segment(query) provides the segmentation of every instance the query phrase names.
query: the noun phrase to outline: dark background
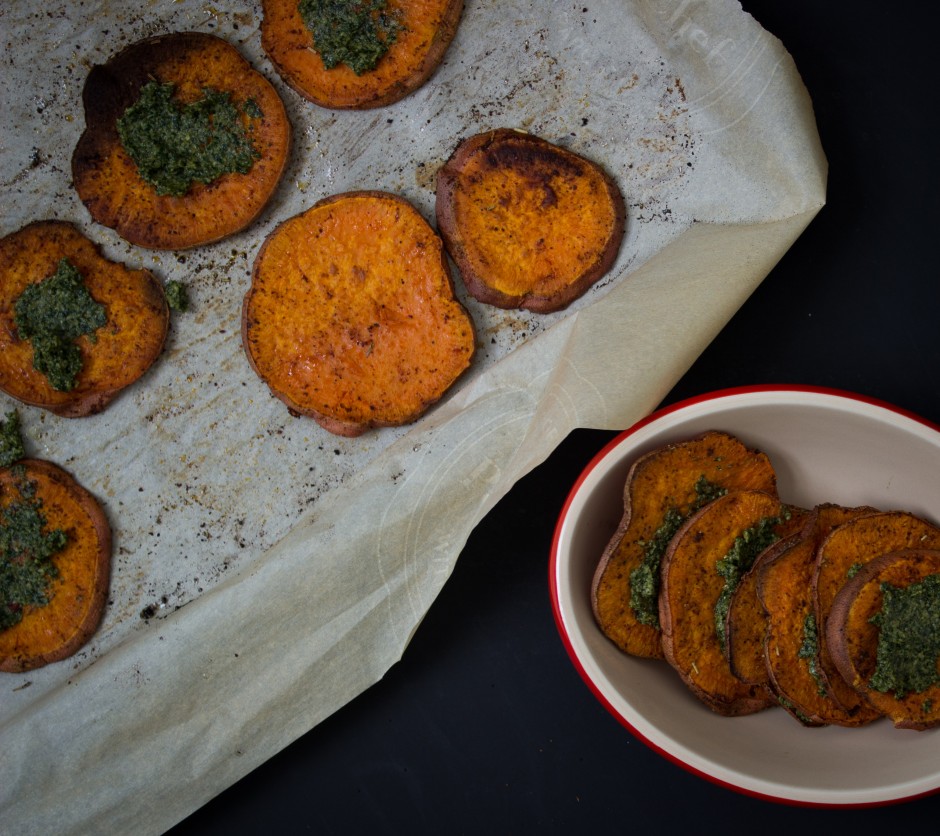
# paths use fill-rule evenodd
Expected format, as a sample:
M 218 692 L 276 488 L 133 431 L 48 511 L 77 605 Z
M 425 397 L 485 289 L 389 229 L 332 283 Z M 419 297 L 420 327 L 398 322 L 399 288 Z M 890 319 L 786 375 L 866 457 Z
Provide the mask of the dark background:
M 838 824 L 857 833 L 935 831 L 940 817 L 940 796 L 868 810 L 808 809 L 753 799 L 696 777 L 647 749 L 598 704 L 572 667 L 556 631 L 548 595 L 548 557 L 555 520 L 574 478 L 614 433 L 577 429 L 546 461 L 513 489 L 473 532 L 448 582 L 400 662 L 375 686 L 174 829 L 173 834 L 249 832 L 381 833 L 580 832 L 593 829 L 726 832 L 817 833 Z M 936 239 L 935 64 L 929 59 L 938 36 L 915 4 L 808 0 L 751 0 L 742 5 L 791 52 L 814 102 L 819 131 L 830 165 L 827 206 L 665 400 L 665 404 L 727 386 L 794 382 L 838 388 L 889 401 L 940 425 L 940 294 L 932 249 Z

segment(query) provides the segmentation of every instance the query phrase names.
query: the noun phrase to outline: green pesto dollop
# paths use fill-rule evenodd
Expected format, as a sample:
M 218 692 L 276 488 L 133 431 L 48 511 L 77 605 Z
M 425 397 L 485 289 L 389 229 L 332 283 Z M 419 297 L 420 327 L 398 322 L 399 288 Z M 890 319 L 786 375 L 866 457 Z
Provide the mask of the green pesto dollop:
M 230 93 L 208 88 L 203 89 L 203 98 L 184 104 L 174 98 L 175 84 L 152 81 L 142 87 L 139 97 L 117 120 L 117 129 L 122 145 L 137 167 L 141 176 L 159 195 L 184 196 L 195 183 L 210 184 L 226 173 L 247 173 L 259 156 L 241 114 L 254 118 L 261 112 L 255 103 L 239 109 L 233 102 Z
M 797 654 L 798 658 L 806 660 L 808 672 L 816 684 L 819 696 L 827 696 L 827 692 L 824 686 L 819 666 L 819 643 L 818 626 L 814 613 L 810 612 L 805 615 L 803 623 L 803 639 Z
M 326 68 L 332 69 L 342 63 L 348 66 L 358 76 L 373 69 L 396 40 L 402 26 L 397 16 L 386 11 L 387 0 L 299 0 L 298 9 L 306 28 L 310 31 L 315 49 L 319 54 Z
M 938 667 L 940 660 L 940 574 L 934 574 L 904 588 L 899 588 L 887 582 L 882 584 L 883 601 L 881 610 L 869 620 L 879 628 L 875 671 L 869 682 L 869 687 L 880 692 L 893 692 L 898 699 L 903 699 L 908 693 L 921 693 L 940 682 Z
M 743 576 L 753 564 L 759 554 L 779 539 L 776 528 L 782 520 L 783 516 L 772 516 L 763 518 L 737 536 L 727 554 L 716 562 L 716 571 L 724 580 L 724 585 L 715 604 L 714 615 L 716 634 L 721 648 L 724 653 L 727 640 L 726 631 L 728 610 L 735 591 Z
M 638 622 L 659 628 L 658 601 L 660 586 L 660 568 L 662 560 L 670 541 L 688 517 L 710 501 L 724 495 L 727 490 L 711 482 L 701 475 L 694 486 L 695 499 L 683 508 L 672 507 L 666 511 L 660 524 L 650 539 L 639 543 L 644 549 L 641 563 L 630 572 L 630 605 Z
M 106 324 L 105 308 L 93 299 L 84 283 L 82 275 L 70 261 L 65 258 L 59 261 L 56 271 L 49 277 L 29 285 L 14 303 L 14 319 L 18 335 L 22 339 L 30 341 L 33 351 L 33 367 L 46 376 L 51 386 L 58 391 L 72 391 L 83 366 L 81 352 L 76 340 L 85 335 L 94 343 L 96 330 Z
M 51 558 L 67 544 L 66 533 L 62 529 L 46 530 L 47 520 L 41 509 L 43 504 L 35 494 L 35 482 L 26 479 L 24 473 L 15 483 L 17 496 L 0 511 L 0 630 L 8 629 L 21 621 L 26 607 L 44 606 L 50 599 L 49 582 L 59 574 Z
M 0 420 L 0 467 L 6 467 L 25 457 L 25 452 L 21 432 L 19 414 L 14 410 L 7 413 L 4 419 Z
M 185 284 L 176 280 L 172 280 L 166 283 L 165 293 L 168 305 L 173 311 L 183 312 L 187 311 L 189 306 L 188 292 Z

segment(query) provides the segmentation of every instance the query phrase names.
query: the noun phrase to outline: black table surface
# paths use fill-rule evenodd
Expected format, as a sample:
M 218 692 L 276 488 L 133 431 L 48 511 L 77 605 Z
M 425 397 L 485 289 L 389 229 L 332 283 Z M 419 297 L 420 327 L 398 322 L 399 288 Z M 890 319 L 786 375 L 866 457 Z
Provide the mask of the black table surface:
M 576 476 L 614 432 L 578 429 L 504 498 L 474 530 L 446 584 L 399 663 L 377 684 L 173 829 L 173 834 L 251 832 L 381 833 L 580 832 L 607 827 L 625 833 L 637 826 L 665 831 L 820 832 L 838 822 L 857 834 L 935 828 L 940 818 L 940 795 L 869 809 L 812 809 L 756 799 L 711 783 L 666 760 L 630 734 L 594 698 L 567 658 L 554 623 L 548 588 L 548 556 L 556 517 Z M 827 205 L 668 396 L 664 404 L 718 389 L 752 384 L 791 383 L 838 388 L 885 400 L 940 425 L 940 291 L 933 249 L 936 239 L 936 138 L 932 128 L 935 31 L 914 4 L 812 0 L 747 0 L 741 5 L 790 50 L 814 103 L 818 127 L 830 167 Z

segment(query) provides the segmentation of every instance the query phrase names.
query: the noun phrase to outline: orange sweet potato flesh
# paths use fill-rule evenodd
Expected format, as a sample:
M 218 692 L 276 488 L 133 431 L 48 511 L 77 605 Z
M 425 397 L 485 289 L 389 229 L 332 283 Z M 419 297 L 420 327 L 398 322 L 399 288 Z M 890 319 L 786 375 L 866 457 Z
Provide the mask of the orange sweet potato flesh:
M 615 181 L 594 162 L 534 135 L 515 130 L 499 129 L 464 139 L 438 173 L 436 193 L 437 225 L 470 293 L 481 302 L 503 308 L 518 308 L 544 313 L 561 310 L 583 294 L 612 268 L 624 235 L 626 211 L 621 192 Z
M 775 704 L 775 700 L 767 686 L 743 682 L 732 673 L 715 628 L 715 608 L 726 581 L 717 570 L 717 563 L 728 554 L 738 537 L 765 518 L 784 516 L 785 510 L 777 496 L 761 491 L 733 491 L 715 500 L 691 516 L 672 540 L 662 562 L 662 586 L 659 601 L 664 655 L 693 693 L 716 713 L 728 716 L 736 716 L 761 710 Z M 786 533 L 785 522 L 780 533 Z
M 164 347 L 169 321 L 169 311 L 162 286 L 148 270 L 134 270 L 105 258 L 94 244 L 71 223 L 50 220 L 34 222 L 0 240 L 0 389 L 26 404 L 43 408 L 63 417 L 83 417 L 101 411 L 124 389 L 140 378 L 156 360 Z M 16 330 L 14 304 L 26 287 L 53 274 L 61 258 L 67 258 L 83 275 L 85 285 L 96 302 L 105 306 L 107 323 L 96 331 L 94 342 L 83 336 L 77 342 L 82 355 L 83 367 L 72 390 L 60 391 L 53 388 L 43 374 L 33 368 L 33 350 L 30 342 L 19 338 Z
M 834 504 L 823 504 L 814 509 L 810 527 L 785 543 L 784 547 L 758 567 L 758 594 L 766 615 L 766 630 L 762 647 L 764 660 L 771 685 L 781 705 L 800 722 L 808 726 L 832 725 L 860 726 L 874 718 L 869 714 L 848 712 L 828 695 L 828 678 L 815 658 L 802 658 L 799 653 L 804 644 L 804 627 L 807 616 L 814 614 L 812 580 L 815 571 L 817 547 L 835 527 L 863 515 L 877 512 L 871 507 L 845 507 Z
M 470 365 L 475 349 L 475 334 L 469 314 L 455 297 L 453 283 L 439 237 L 419 213 L 404 199 L 388 193 L 365 191 L 333 195 L 278 226 L 263 244 L 255 263 L 251 285 L 243 303 L 242 336 L 248 359 L 256 372 L 293 413 L 310 416 L 335 435 L 357 436 L 372 427 L 404 425 L 415 420 L 442 395 Z
M 262 46 L 283 79 L 299 94 L 321 107 L 336 109 L 368 109 L 392 104 L 420 88 L 437 69 L 456 33 L 463 10 L 463 0 L 389 0 L 385 10 L 401 22 L 402 28 L 394 42 L 373 69 L 358 75 L 343 63 L 328 69 L 315 49 L 313 39 L 298 10 L 298 0 L 263 0 L 261 32 Z
M 46 461 L 26 459 L 0 471 L 0 506 L 5 507 L 19 496 L 17 468 L 23 468 L 25 478 L 36 483 L 36 495 L 41 501 L 47 530 L 62 529 L 67 533 L 66 546 L 52 558 L 59 572 L 51 583 L 49 604 L 27 610 L 18 623 L 0 632 L 0 672 L 28 671 L 71 656 L 87 642 L 100 623 L 106 602 L 110 575 L 111 529 L 99 502 L 68 473 L 56 465 Z
M 940 549 L 909 549 L 877 556 L 864 565 L 852 579 L 846 582 L 834 598 L 827 627 L 827 643 L 836 667 L 844 679 L 880 712 L 890 718 L 897 728 L 921 730 L 940 725 L 940 685 L 935 684 L 924 691 L 899 697 L 892 692 L 882 692 L 870 687 L 869 682 L 876 669 L 880 630 L 870 619 L 881 611 L 884 597 L 882 582 L 902 589 L 924 580 L 928 576 L 940 574 Z
M 624 651 L 632 655 L 651 658 L 663 658 L 659 625 L 640 622 L 631 606 L 631 573 L 642 563 L 646 545 L 652 539 L 671 509 L 676 509 L 684 518 L 689 515 L 696 500 L 695 486 L 701 477 L 728 490 L 758 489 L 773 494 L 776 490 L 776 477 L 769 459 L 764 453 L 748 448 L 738 439 L 724 432 L 710 431 L 693 438 L 668 444 L 647 453 L 631 466 L 624 485 L 624 513 L 617 529 L 601 557 L 592 582 L 592 603 L 595 619 L 606 636 Z
M 75 189 L 94 220 L 117 231 L 127 241 L 145 248 L 180 250 L 220 240 L 244 229 L 258 216 L 276 189 L 289 156 L 291 128 L 283 103 L 272 85 L 244 59 L 234 46 L 216 36 L 191 31 L 149 38 L 130 45 L 104 64 L 92 67 L 82 92 L 86 126 L 72 154 L 72 173 Z M 250 120 L 252 141 L 260 155 L 247 173 L 226 173 L 210 184 L 195 183 L 183 196 L 161 195 L 141 177 L 135 164 L 123 148 L 115 126 L 119 117 L 138 99 L 141 88 L 151 80 L 176 85 L 175 94 L 183 103 L 202 99 L 204 87 L 231 94 L 233 103 L 241 107 L 250 100 L 257 104 L 262 116 Z
M 878 716 L 878 712 L 853 688 L 840 676 L 828 645 L 828 621 L 835 597 L 848 579 L 853 567 L 865 564 L 876 557 L 890 552 L 915 548 L 926 549 L 940 549 L 940 528 L 909 512 L 890 511 L 860 517 L 835 528 L 819 546 L 812 584 L 816 617 L 820 639 L 819 654 L 820 663 L 827 676 L 831 698 L 850 713 Z

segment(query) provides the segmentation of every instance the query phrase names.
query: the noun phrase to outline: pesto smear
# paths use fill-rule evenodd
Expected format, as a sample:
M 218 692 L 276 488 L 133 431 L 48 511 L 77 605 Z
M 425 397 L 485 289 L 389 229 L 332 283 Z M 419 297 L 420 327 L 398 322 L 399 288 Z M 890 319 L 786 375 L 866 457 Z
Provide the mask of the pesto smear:
M 20 423 L 18 414 L 15 410 L 7 413 L 4 419 L 0 420 L 0 467 L 6 467 L 25 457 L 25 452 L 20 429 Z
M 174 98 L 175 84 L 152 81 L 142 87 L 139 98 L 117 119 L 117 131 L 125 150 L 135 163 L 142 178 L 154 188 L 158 195 L 184 196 L 195 183 L 210 184 L 226 173 L 246 174 L 261 155 L 256 149 L 242 115 L 255 119 L 262 115 L 256 103 L 251 99 L 240 109 L 232 102 L 230 93 L 207 88 L 203 89 L 203 98 L 185 104 Z
M 723 495 L 728 491 L 701 475 L 694 486 L 695 499 L 683 508 L 672 507 L 667 510 L 660 525 L 649 540 L 638 543 L 645 548 L 641 562 L 630 574 L 630 605 L 638 622 L 659 628 L 658 604 L 661 562 L 670 541 L 688 517 L 710 501 Z
M 315 50 L 320 56 L 326 69 L 332 69 L 342 63 L 349 67 L 357 76 L 373 69 L 395 41 L 402 27 L 397 15 L 386 11 L 387 0 L 300 0 L 298 10 L 306 27 L 311 33 Z
M 824 697 L 828 695 L 823 683 L 819 665 L 819 647 L 818 626 L 813 612 L 805 614 L 803 625 L 803 640 L 797 655 L 799 659 L 805 659 L 809 673 L 816 684 L 818 694 Z
M 18 336 L 31 342 L 33 350 L 33 367 L 46 376 L 51 386 L 58 391 L 72 391 L 83 365 L 81 353 L 76 340 L 84 335 L 92 342 L 96 341 L 95 331 L 106 324 L 105 308 L 91 297 L 80 273 L 68 259 L 61 259 L 54 274 L 38 282 L 32 283 L 23 291 L 14 304 L 14 318 Z
M 59 573 L 51 558 L 67 544 L 66 533 L 60 529 L 46 530 L 47 521 L 41 509 L 43 502 L 35 495 L 36 485 L 22 473 L 15 483 L 16 496 L 0 510 L 0 630 L 8 629 L 21 621 L 26 608 L 46 605 L 50 599 L 49 584 Z
M 179 312 L 184 312 L 188 310 L 189 304 L 188 294 L 186 285 L 176 280 L 172 280 L 167 283 L 165 291 L 168 305 L 173 310 Z
M 908 693 L 921 693 L 940 682 L 938 667 L 940 660 L 940 574 L 934 574 L 904 588 L 899 588 L 889 583 L 882 583 L 883 600 L 882 609 L 870 619 L 880 630 L 876 659 L 876 669 L 869 682 L 870 688 L 882 692 L 893 692 L 898 699 L 903 699 Z
M 714 617 L 716 632 L 722 651 L 726 649 L 726 623 L 728 611 L 733 595 L 742 577 L 750 568 L 759 554 L 779 539 L 776 528 L 783 520 L 782 516 L 764 517 L 757 523 L 738 535 L 728 553 L 716 563 L 716 571 L 724 580 L 724 585 L 715 604 Z

